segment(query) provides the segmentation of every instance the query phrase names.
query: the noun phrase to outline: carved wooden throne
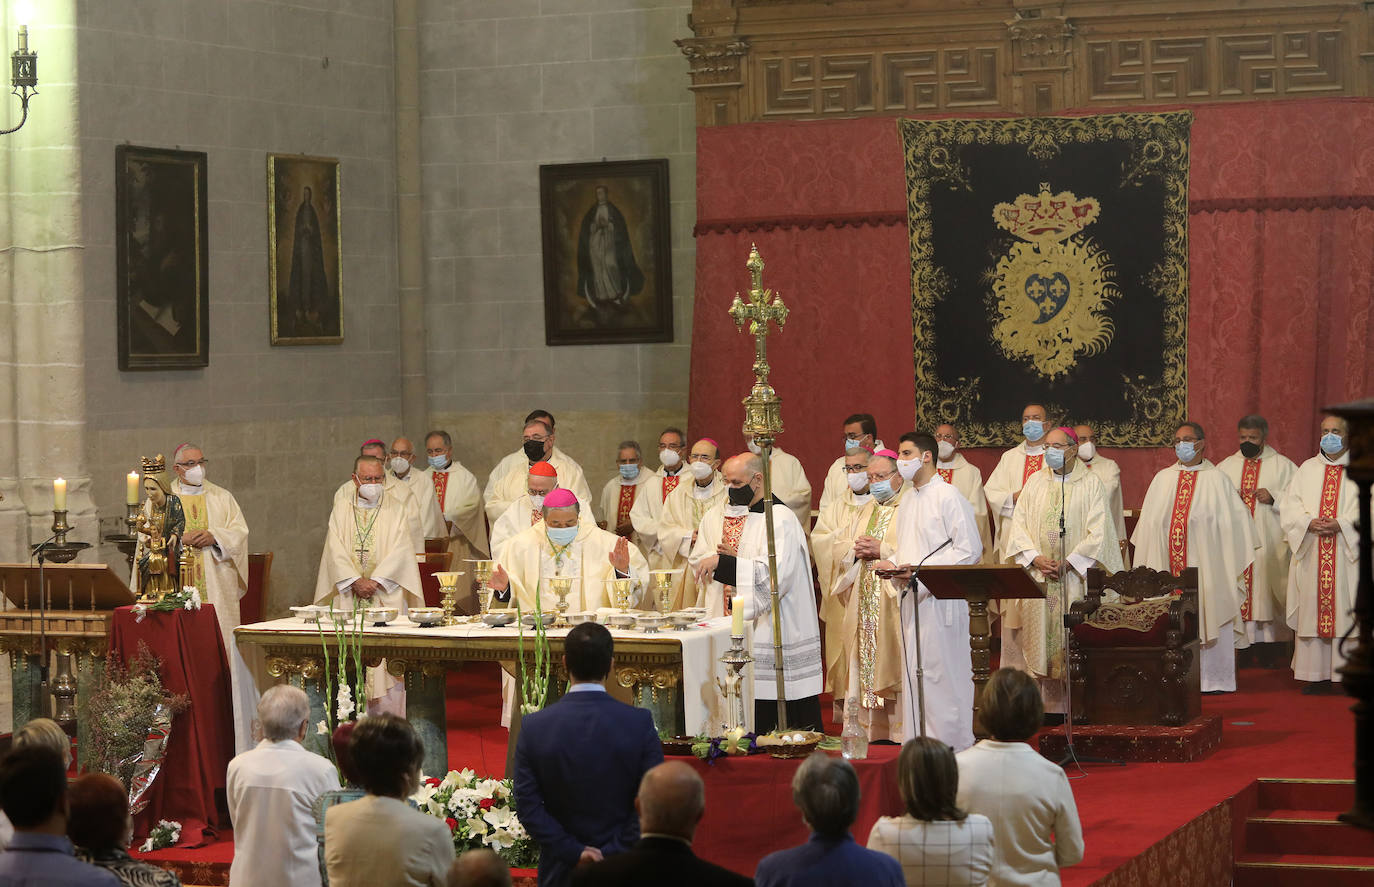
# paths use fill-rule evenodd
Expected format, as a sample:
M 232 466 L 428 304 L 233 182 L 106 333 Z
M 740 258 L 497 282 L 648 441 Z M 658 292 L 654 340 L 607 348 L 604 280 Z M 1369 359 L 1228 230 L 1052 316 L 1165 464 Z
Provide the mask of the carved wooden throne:
M 1089 570 L 1087 598 L 1073 604 L 1065 617 L 1073 710 L 1076 724 L 1182 726 L 1200 715 L 1200 650 L 1196 568 L 1188 568 L 1179 576 L 1142 567 L 1109 575 L 1101 569 Z M 1103 600 L 1109 590 L 1117 593 L 1116 600 Z

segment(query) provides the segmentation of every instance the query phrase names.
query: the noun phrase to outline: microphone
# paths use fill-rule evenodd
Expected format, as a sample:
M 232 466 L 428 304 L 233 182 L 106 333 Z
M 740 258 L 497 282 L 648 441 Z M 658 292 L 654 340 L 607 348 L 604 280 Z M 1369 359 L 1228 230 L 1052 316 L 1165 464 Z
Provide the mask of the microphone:
M 952 536 L 926 554 L 915 567 L 906 589 L 903 590 L 902 595 L 905 596 L 916 584 L 920 570 L 929 559 L 935 554 L 946 547 L 952 544 Z

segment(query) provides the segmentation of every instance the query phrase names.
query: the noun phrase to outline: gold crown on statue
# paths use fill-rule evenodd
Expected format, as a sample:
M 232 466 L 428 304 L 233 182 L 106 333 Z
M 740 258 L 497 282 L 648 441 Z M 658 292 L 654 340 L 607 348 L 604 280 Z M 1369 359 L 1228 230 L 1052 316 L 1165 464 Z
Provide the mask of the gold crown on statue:
M 142 471 L 144 475 L 161 473 L 166 470 L 164 456 L 160 454 L 152 458 L 142 457 Z
M 1034 242 L 1052 242 L 1066 239 L 1082 231 L 1099 216 L 1100 203 L 1093 197 L 1080 198 L 1068 190 L 1051 195 L 1049 183 L 1040 183 L 1039 195 L 1021 194 L 1011 203 L 998 203 L 992 211 L 995 224 L 1019 238 Z

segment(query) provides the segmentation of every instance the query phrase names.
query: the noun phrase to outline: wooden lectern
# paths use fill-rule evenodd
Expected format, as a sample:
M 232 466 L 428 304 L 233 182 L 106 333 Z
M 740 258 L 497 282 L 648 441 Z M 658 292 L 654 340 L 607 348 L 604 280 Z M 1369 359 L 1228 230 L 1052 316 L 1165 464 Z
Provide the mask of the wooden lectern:
M 969 629 L 974 689 L 974 733 L 976 738 L 986 738 L 988 734 L 981 724 L 979 700 L 984 687 L 991 675 L 990 662 L 991 637 L 987 603 L 992 600 L 1045 598 L 1045 590 L 1037 585 L 1021 567 L 1009 564 L 993 566 L 971 565 L 927 565 L 920 570 L 919 580 L 935 598 L 945 600 L 966 600 L 969 605 Z
M 40 696 L 40 662 L 54 652 L 58 654 L 58 665 L 52 687 L 55 720 L 78 720 L 78 753 L 83 763 L 91 748 L 87 703 L 103 672 L 113 609 L 134 603 L 135 597 L 122 579 L 104 564 L 46 564 L 42 567 L 42 592 L 40 588 L 40 568 L 35 564 L 0 564 L 0 592 L 7 602 L 0 611 L 0 652 L 11 655 L 14 724 L 19 725 L 42 715 L 46 708 Z M 46 649 L 40 639 L 46 634 Z

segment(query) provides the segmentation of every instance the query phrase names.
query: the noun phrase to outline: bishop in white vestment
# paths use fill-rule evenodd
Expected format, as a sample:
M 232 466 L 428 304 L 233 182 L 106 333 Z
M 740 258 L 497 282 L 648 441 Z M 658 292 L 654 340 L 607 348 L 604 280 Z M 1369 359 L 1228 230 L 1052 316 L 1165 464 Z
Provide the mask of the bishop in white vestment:
M 843 629 L 845 607 L 835 592 L 835 584 L 845 558 L 851 556 L 857 531 L 856 518 L 873 500 L 869 487 L 867 468 L 872 455 L 866 448 L 858 448 L 843 458 L 843 465 L 846 481 L 843 494 L 824 499 L 810 538 L 821 594 L 819 617 L 824 624 L 825 688 L 833 697 L 837 718 L 842 717 L 846 686 L 834 683 L 843 670 L 848 648 L 847 637 Z
M 1350 630 L 1358 577 L 1358 489 L 1347 475 L 1349 460 L 1349 432 L 1344 418 L 1325 415 L 1321 428 L 1320 453 L 1301 464 L 1281 498 L 1280 515 L 1282 527 L 1293 553 L 1288 575 L 1287 620 L 1296 633 L 1293 667 L 1296 679 L 1310 682 L 1341 681 L 1338 669 L 1345 663 L 1338 642 Z
M 1046 598 L 1004 601 L 1001 627 L 1002 665 L 1024 669 L 1038 680 L 1047 711 L 1065 711 L 1067 676 L 1063 616 L 1074 602 L 1085 599 L 1087 570 L 1096 567 L 1114 573 L 1124 569 L 1115 525 L 1108 513 L 1106 492 L 1098 476 L 1076 457 L 1076 446 L 1067 429 L 1059 428 L 1046 434 L 1046 467 L 1031 477 L 1019 496 L 1005 541 L 1008 560 L 1022 566 L 1046 593 Z
M 526 488 L 522 495 L 512 502 L 498 520 L 494 522 L 491 532 L 491 548 L 493 555 L 508 540 L 528 528 L 542 522 L 544 497 L 560 485 L 556 471 L 550 463 L 538 462 L 530 467 L 526 477 Z M 591 520 L 591 510 L 588 503 L 583 503 L 583 513 L 587 520 Z
M 1004 544 L 1016 501 L 1026 481 L 1044 466 L 1044 440 L 1047 429 L 1045 407 L 1038 404 L 1028 404 L 1022 412 L 1024 441 L 1002 455 L 997 466 L 989 476 L 984 486 L 984 492 L 995 527 L 993 563 L 1003 562 L 1007 555 Z
M 734 588 L 733 606 L 744 606 L 744 619 L 753 623 L 755 732 L 769 732 L 777 726 L 777 693 L 771 587 L 768 560 L 765 507 L 762 492 L 762 463 L 760 457 L 744 453 L 725 462 L 724 476 L 730 487 L 725 504 L 710 509 L 704 517 L 690 560 L 700 583 L 710 582 L 706 593 L 709 614 L 723 615 L 726 586 Z M 771 514 L 774 524 L 784 682 L 788 729 L 821 729 L 819 696 L 822 690 L 822 666 L 820 634 L 805 533 L 796 518 L 775 496 Z
M 1189 422 L 1176 431 L 1175 453 L 1179 461 L 1157 473 L 1149 486 L 1132 539 L 1137 565 L 1178 575 L 1189 566 L 1198 567 L 1201 652 L 1202 692 L 1232 692 L 1236 689 L 1234 643 L 1238 625 L 1245 573 L 1255 560 L 1257 544 L 1253 520 L 1227 476 L 1204 457 L 1205 438 L 1200 425 Z
M 1297 470 L 1293 462 L 1266 444 L 1267 422 L 1260 416 L 1247 416 L 1242 419 L 1238 428 L 1241 449 L 1220 462 L 1217 468 L 1228 476 L 1252 516 L 1259 545 L 1254 562 L 1245 575 L 1240 617 L 1245 635 L 1237 638 L 1237 646 L 1243 648 L 1253 643 L 1285 642 L 1293 636 L 1287 624 L 1286 601 L 1291 552 L 1280 523 L 1279 501 Z

